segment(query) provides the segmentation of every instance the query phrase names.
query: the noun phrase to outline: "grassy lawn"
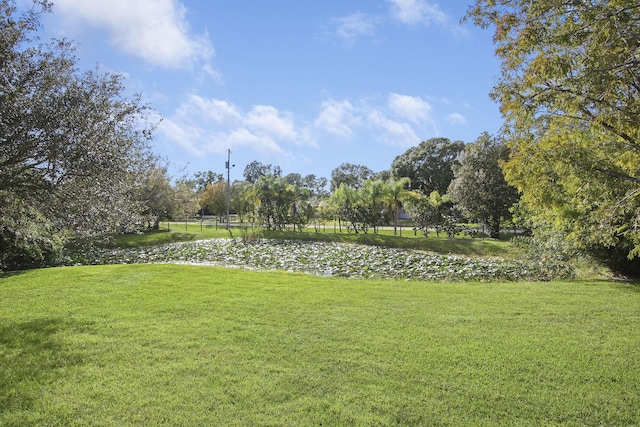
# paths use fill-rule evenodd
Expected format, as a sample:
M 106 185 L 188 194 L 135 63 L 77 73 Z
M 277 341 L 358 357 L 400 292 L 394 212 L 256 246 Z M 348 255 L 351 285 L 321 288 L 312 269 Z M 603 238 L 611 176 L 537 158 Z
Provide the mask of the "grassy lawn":
M 164 265 L 123 265 L 115 266 L 55 268 L 0 275 L 0 425 L 223 425 L 227 426 L 378 425 L 599 425 L 640 425 L 640 288 L 636 285 L 589 281 L 537 283 L 446 284 L 333 279 L 301 274 L 255 272 L 207 267 Z

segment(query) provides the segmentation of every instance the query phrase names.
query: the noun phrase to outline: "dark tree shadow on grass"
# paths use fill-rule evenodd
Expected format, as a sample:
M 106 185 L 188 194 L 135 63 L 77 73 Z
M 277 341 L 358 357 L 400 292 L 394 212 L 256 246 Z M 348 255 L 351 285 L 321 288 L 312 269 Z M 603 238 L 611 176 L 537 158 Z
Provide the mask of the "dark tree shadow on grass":
M 23 274 L 29 270 L 13 270 L 11 271 L 0 271 L 0 279 L 15 276 L 22 274 Z
M 80 364 L 81 358 L 72 348 L 61 340 L 61 333 L 69 329 L 77 330 L 80 325 L 61 319 L 53 319 L 43 318 L 20 323 L 11 323 L 0 325 L 0 424 L 2 424 L 2 415 L 14 412 L 21 412 L 31 409 L 41 392 L 43 387 L 53 382 L 62 375 L 63 369 Z

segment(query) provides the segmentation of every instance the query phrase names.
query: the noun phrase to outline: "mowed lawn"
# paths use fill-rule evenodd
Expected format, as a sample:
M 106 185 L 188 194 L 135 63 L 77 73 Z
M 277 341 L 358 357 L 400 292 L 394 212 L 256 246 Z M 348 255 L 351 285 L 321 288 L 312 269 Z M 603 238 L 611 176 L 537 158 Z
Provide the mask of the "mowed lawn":
M 209 267 L 165 265 L 122 265 L 46 269 L 0 275 L 0 426 L 65 425 L 270 426 L 421 425 L 482 426 L 600 425 L 623 426 L 640 425 L 640 286 L 607 282 L 506 283 L 432 283 L 320 278 L 302 274 L 255 272 Z

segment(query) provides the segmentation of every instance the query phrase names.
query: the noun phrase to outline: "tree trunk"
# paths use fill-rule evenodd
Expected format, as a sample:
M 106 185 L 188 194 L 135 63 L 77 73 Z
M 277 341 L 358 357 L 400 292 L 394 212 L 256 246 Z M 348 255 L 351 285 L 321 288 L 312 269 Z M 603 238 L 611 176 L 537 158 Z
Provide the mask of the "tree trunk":
M 399 212 L 399 205 L 400 204 L 396 203 L 394 213 L 394 236 L 398 235 L 397 234 L 397 228 Z
M 492 218 L 490 225 L 490 230 L 489 230 L 491 239 L 492 238 L 497 239 L 499 238 L 500 228 L 500 222 L 499 218 Z

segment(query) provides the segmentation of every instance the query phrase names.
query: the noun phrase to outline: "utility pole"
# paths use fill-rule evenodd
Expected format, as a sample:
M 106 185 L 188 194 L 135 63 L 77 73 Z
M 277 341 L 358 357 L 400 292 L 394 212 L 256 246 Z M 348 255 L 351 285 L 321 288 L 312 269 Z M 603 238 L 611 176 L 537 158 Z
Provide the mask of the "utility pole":
M 228 158 L 226 162 L 227 176 L 226 199 L 226 225 L 228 231 L 230 227 L 230 168 L 234 166 L 230 164 L 230 159 L 231 149 L 227 149 Z

